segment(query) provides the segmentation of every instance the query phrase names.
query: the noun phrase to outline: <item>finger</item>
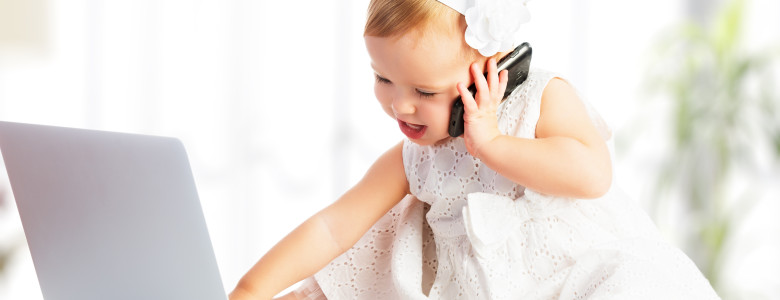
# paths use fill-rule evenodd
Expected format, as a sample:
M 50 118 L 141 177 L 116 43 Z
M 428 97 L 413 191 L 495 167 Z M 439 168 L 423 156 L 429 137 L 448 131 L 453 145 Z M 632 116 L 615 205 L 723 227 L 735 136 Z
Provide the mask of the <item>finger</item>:
M 464 107 L 466 113 L 469 113 L 478 110 L 477 104 L 468 88 L 462 83 L 458 83 L 457 86 L 458 92 L 460 93 L 461 97 Z
M 496 60 L 494 58 L 490 58 L 488 61 L 487 66 L 487 83 L 491 90 L 491 94 L 498 86 L 499 80 L 499 76 L 497 70 Z
M 487 70 L 488 70 L 487 74 L 487 79 L 489 84 L 490 90 L 490 103 L 493 107 L 497 107 L 501 101 L 503 97 L 503 92 L 501 89 L 500 73 L 497 69 L 497 64 L 495 58 L 491 58 L 488 63 Z
M 471 65 L 472 75 L 474 78 L 474 83 L 476 87 L 476 102 L 478 106 L 481 106 L 484 99 L 490 100 L 490 90 L 485 77 L 476 62 Z
M 499 74 L 499 102 L 501 101 L 506 91 L 508 83 L 508 71 L 506 70 L 502 70 Z

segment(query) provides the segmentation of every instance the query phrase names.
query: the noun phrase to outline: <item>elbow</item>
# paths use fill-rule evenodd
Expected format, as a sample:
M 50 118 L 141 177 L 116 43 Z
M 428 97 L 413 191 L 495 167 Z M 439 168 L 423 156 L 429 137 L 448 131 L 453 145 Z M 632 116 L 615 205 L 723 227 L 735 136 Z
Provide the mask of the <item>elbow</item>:
M 611 189 L 613 178 L 613 169 L 610 155 L 606 147 L 606 144 L 599 144 L 601 147 L 594 151 L 591 159 L 585 160 L 590 162 L 586 168 L 589 171 L 585 172 L 587 180 L 583 180 L 583 182 L 587 182 L 582 191 L 583 193 L 581 198 L 586 199 L 594 199 L 602 197 Z
M 583 190 L 583 199 L 594 199 L 599 198 L 603 196 L 610 190 L 612 183 L 612 177 L 610 172 L 609 176 L 604 175 L 598 177 L 602 177 L 592 181 L 594 182 Z
M 347 241 L 342 233 L 345 231 L 338 227 L 344 225 L 338 222 L 338 218 L 334 218 L 328 214 L 331 212 L 326 210 L 315 215 L 312 219 L 315 219 L 317 224 L 322 227 L 319 231 L 324 233 L 330 241 L 330 250 L 340 254 L 345 252 L 353 245 L 357 242 L 357 238 L 353 240 L 347 239 Z
M 583 180 L 587 183 L 580 188 L 582 188 L 580 192 L 582 199 L 595 199 L 604 196 L 611 188 L 613 178 L 611 164 L 607 163 L 607 166 L 600 168 L 593 168 L 591 173 L 586 175 L 591 180 Z

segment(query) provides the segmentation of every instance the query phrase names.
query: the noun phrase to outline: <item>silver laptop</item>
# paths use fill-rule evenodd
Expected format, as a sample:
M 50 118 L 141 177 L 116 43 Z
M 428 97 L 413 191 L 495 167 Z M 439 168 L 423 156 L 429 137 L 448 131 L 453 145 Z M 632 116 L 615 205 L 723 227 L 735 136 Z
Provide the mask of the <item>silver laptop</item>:
M 65 299 L 89 300 L 94 299 L 188 299 L 227 299 L 221 280 L 185 149 L 179 139 L 5 122 L 0 122 L 0 146 L 44 299 L 48 300 Z

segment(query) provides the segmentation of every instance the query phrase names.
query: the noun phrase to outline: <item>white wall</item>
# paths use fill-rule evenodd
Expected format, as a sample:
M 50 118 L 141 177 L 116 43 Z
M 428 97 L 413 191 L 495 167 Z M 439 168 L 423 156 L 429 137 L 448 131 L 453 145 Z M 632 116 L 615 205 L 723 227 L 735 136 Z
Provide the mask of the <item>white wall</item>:
M 37 18 L 46 29 L 43 42 L 0 42 L 0 120 L 36 123 L 181 137 L 188 149 L 226 290 L 230 291 L 240 277 L 272 245 L 309 216 L 335 199 L 360 177 L 374 158 L 403 137 L 377 105 L 372 92 L 373 79 L 361 36 L 367 0 L 334 1 L 168 0 L 104 1 L 99 0 L 39 1 L 42 5 Z M 680 19 L 684 9 L 679 1 L 542 0 L 531 2 L 532 21 L 525 29 L 534 51 L 534 65 L 562 72 L 619 132 L 636 108 L 648 49 L 658 32 Z M 28 251 L 22 247 L 0 281 L 0 299 L 40 299 Z M 616 161 L 620 182 L 638 200 L 650 175 L 642 172 L 642 153 Z M 756 41 L 778 40 L 778 5 L 768 1 L 752 1 L 764 9 L 753 13 L 763 22 L 772 22 Z M 9 244 L 23 234 L 14 207 L 0 208 L 0 244 Z

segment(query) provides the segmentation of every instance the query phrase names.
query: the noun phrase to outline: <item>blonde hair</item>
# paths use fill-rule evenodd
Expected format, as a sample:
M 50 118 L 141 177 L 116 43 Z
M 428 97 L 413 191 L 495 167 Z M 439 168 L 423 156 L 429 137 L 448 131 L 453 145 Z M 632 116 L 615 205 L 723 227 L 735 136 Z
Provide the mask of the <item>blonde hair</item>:
M 433 31 L 437 33 L 456 31 L 461 39 L 463 45 L 459 52 L 461 57 L 468 59 L 473 59 L 480 56 L 479 52 L 467 45 L 463 38 L 465 30 L 465 18 L 460 13 L 436 0 L 371 0 L 368 9 L 368 14 L 363 36 L 386 37 L 398 37 L 413 31 L 421 37 Z
M 389 37 L 398 35 L 399 36 L 413 30 L 419 30 L 426 28 L 434 22 L 444 19 L 455 20 L 461 15 L 458 12 L 435 0 L 372 0 L 369 5 L 368 10 L 368 15 L 364 31 L 364 36 Z
M 459 52 L 461 57 L 468 59 L 473 59 L 480 56 L 479 52 L 468 45 L 463 37 L 466 27 L 466 20 L 460 13 L 436 0 L 372 0 L 368 5 L 368 17 L 366 21 L 366 26 L 363 31 L 363 36 L 386 37 L 399 37 L 410 32 L 414 32 L 420 37 L 433 32 L 435 36 L 443 32 L 457 32 L 463 44 Z

